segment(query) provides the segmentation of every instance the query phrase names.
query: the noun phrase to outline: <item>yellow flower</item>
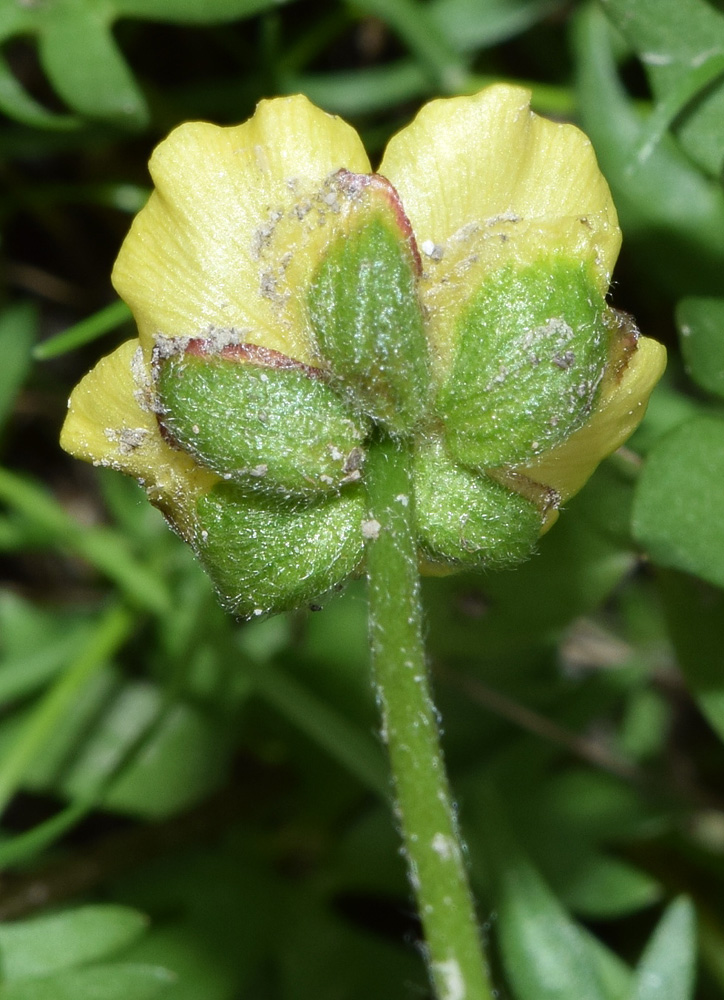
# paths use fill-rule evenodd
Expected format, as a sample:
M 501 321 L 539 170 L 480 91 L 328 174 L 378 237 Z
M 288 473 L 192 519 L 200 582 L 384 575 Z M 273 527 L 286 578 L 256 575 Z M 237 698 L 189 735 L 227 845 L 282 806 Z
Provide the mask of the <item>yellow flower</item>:
M 263 101 L 250 121 L 230 129 L 197 122 L 178 127 L 155 151 L 149 164 L 156 190 L 135 220 L 114 268 L 113 283 L 134 314 L 139 336 L 100 362 L 72 393 L 61 443 L 72 455 L 134 475 L 185 538 L 194 542 L 197 503 L 227 476 L 223 466 L 159 423 L 159 360 L 201 350 L 205 359 L 238 359 L 239 346 L 276 370 L 292 367 L 315 382 L 317 393 L 339 393 L 352 414 L 348 441 L 363 440 L 369 420 L 394 421 L 409 380 L 415 380 L 414 399 L 397 431 L 419 441 L 421 477 L 444 462 L 451 465 L 443 477 L 463 497 L 469 477 L 484 476 L 483 490 L 502 483 L 537 503 L 539 528 L 550 523 L 557 504 L 579 490 L 601 459 L 620 445 L 641 420 L 649 394 L 664 368 L 664 348 L 627 331 L 604 302 L 621 239 L 616 213 L 589 141 L 577 128 L 540 118 L 529 110 L 530 93 L 519 87 L 497 85 L 472 96 L 433 101 L 390 142 L 376 176 L 354 129 L 298 96 Z M 389 356 L 338 362 L 328 342 L 349 332 L 333 318 L 348 272 L 359 277 L 374 269 L 376 245 L 395 262 L 393 329 L 404 312 L 406 328 L 421 325 L 424 357 L 413 374 L 388 342 Z M 571 419 L 548 418 L 537 388 L 542 359 L 570 397 Z M 360 475 L 352 447 L 335 474 L 295 480 L 315 492 L 329 480 L 333 494 Z M 580 321 L 568 323 L 545 314 L 549 294 L 584 299 Z M 588 327 L 596 332 L 598 357 L 569 384 Z M 513 294 L 512 319 L 532 329 L 501 333 L 499 319 Z M 512 445 L 505 445 L 516 407 L 527 416 Z M 377 219 L 379 234 L 357 252 L 359 232 L 371 229 Z M 265 461 L 243 471 L 247 484 L 268 471 Z M 403 367 L 382 393 L 377 384 L 395 365 Z M 347 325 L 354 340 L 358 318 L 353 301 Z M 440 507 L 428 481 L 419 493 Z M 371 374 L 361 389 L 355 387 L 366 364 Z M 387 397 L 375 408 L 374 393 Z

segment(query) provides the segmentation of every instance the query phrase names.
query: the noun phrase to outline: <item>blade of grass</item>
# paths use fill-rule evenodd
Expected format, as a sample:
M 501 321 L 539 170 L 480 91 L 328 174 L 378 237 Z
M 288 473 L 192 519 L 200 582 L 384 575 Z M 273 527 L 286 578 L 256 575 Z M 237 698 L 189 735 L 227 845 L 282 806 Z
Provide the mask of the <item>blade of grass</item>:
M 92 341 L 109 332 L 116 329 L 131 318 L 131 312 L 127 305 L 119 300 L 102 309 L 59 334 L 50 338 L 37 346 L 33 353 L 36 360 L 47 360 L 69 352 Z
M 134 558 L 124 537 L 108 528 L 82 526 L 72 519 L 50 494 L 38 485 L 5 469 L 0 469 L 0 499 L 46 533 L 48 543 L 82 557 L 116 584 L 133 604 L 157 614 L 163 614 L 169 605 L 168 590 L 163 580 Z
M 103 614 L 85 646 L 63 675 L 52 685 L 41 699 L 13 745 L 0 762 L 0 813 L 4 810 L 21 783 L 26 770 L 56 725 L 86 683 L 122 646 L 132 629 L 134 618 L 129 610 L 116 603 Z
M 387 768 L 383 753 L 378 745 L 340 714 L 319 699 L 282 668 L 268 661 L 261 664 L 250 662 L 255 689 L 260 696 L 358 778 L 362 784 L 385 800 L 389 797 L 389 784 Z

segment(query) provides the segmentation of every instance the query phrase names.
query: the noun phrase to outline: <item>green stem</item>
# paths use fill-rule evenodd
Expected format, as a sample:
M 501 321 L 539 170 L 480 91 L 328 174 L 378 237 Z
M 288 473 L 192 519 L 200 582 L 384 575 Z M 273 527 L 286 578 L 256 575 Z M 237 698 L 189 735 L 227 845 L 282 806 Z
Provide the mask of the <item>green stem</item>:
M 371 646 L 378 700 L 382 715 L 382 733 L 388 747 L 395 788 L 397 812 L 401 825 L 410 877 L 416 896 L 425 935 L 430 972 L 439 1000 L 491 1000 L 494 996 L 481 943 L 445 770 L 425 662 L 409 448 L 386 439 L 371 450 L 366 471 L 371 514 L 363 529 L 368 541 L 367 561 L 369 586 Z

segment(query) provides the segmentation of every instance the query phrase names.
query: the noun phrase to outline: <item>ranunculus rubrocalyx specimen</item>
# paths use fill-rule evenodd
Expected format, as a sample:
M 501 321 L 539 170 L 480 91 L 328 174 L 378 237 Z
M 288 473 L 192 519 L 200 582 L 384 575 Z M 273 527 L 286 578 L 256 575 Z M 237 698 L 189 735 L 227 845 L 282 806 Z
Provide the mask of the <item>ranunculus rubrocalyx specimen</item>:
M 400 500 L 414 505 L 420 565 L 431 568 L 506 566 L 527 557 L 564 502 L 636 427 L 664 363 L 664 351 L 605 302 L 620 239 L 615 209 L 587 138 L 574 127 L 550 122 L 530 112 L 528 91 L 499 84 L 472 96 L 433 101 L 391 142 L 375 174 L 355 131 L 298 96 L 262 102 L 251 120 L 231 129 L 198 122 L 181 126 L 155 150 L 150 166 L 156 189 L 132 226 L 113 273 L 115 286 L 134 312 L 139 336 L 102 360 L 74 391 L 61 442 L 68 452 L 136 476 L 182 537 L 194 547 L 228 609 L 242 616 L 279 611 L 312 601 L 364 568 L 365 544 L 378 527 L 368 513 L 364 481 L 371 451 L 393 438 L 412 453 L 412 495 Z

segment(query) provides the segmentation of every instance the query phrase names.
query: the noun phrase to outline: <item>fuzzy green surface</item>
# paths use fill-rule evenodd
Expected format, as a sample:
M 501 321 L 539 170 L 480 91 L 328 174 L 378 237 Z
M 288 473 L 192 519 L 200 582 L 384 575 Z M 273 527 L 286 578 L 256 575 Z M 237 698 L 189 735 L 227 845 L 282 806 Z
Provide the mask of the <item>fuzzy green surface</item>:
M 541 530 L 541 515 L 532 502 L 481 474 L 473 472 L 452 461 L 439 440 L 424 444 L 417 452 L 414 461 L 414 482 L 419 543 L 429 558 L 467 567 L 495 569 L 513 565 L 524 560 L 533 552 Z
M 362 524 L 365 513 L 364 495 L 353 485 L 330 500 L 311 502 L 300 501 L 293 502 L 251 495 L 234 483 L 221 483 L 197 502 L 197 527 L 194 547 L 217 590 L 221 603 L 227 611 L 244 618 L 294 609 L 313 601 L 347 578 L 358 566 L 363 555 Z
M 163 425 L 181 447 L 215 472 L 260 489 L 304 494 L 338 488 L 361 459 L 360 446 L 365 435 L 364 422 L 355 418 L 339 395 L 322 382 L 298 370 L 267 367 L 215 358 L 181 355 L 162 364 L 157 386 L 164 410 Z
M 316 276 L 309 293 L 309 312 L 321 351 L 352 401 L 365 413 L 393 432 L 406 433 L 418 421 L 426 405 L 429 380 L 429 350 L 415 286 L 415 277 L 411 255 L 401 235 L 381 216 L 377 215 L 368 220 L 358 229 L 334 242 Z
M 504 269 L 488 278 L 460 320 L 458 347 L 450 377 L 438 395 L 438 408 L 444 421 L 451 453 L 463 463 L 484 468 L 523 463 L 562 441 L 583 424 L 594 406 L 607 359 L 608 335 L 605 320 L 605 303 L 592 281 L 587 265 L 564 260 L 547 260 L 525 269 Z
M 395 812 L 403 835 L 405 856 L 425 935 L 427 960 L 438 1000 L 492 1000 L 493 994 L 481 942 L 441 748 L 425 658 L 415 522 L 416 512 L 412 473 L 412 455 L 407 443 L 381 440 L 371 448 L 367 484 L 370 511 L 377 529 L 367 539 L 367 568 L 369 591 L 369 635 L 377 697 L 382 719 L 382 735 L 388 749 L 395 789 Z

